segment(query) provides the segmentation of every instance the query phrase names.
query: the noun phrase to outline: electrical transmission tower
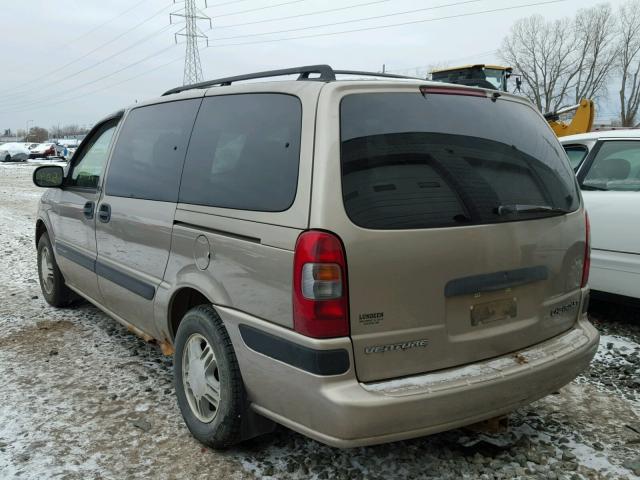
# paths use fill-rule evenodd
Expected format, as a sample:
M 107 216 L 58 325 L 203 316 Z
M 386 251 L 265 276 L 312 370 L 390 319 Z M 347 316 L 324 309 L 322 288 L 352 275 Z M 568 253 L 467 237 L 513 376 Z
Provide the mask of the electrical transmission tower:
M 196 6 L 196 0 L 184 0 L 184 11 L 170 14 L 170 23 L 173 23 L 173 17 L 183 17 L 185 25 L 181 30 L 175 33 L 175 40 L 178 44 L 178 36 L 186 37 L 186 47 L 184 69 L 183 85 L 187 85 L 197 83 L 203 81 L 202 69 L 200 59 L 198 43 L 198 39 L 205 39 L 207 47 L 209 46 L 208 41 L 208 37 L 199 29 L 197 24 L 198 20 L 204 20 L 209 22 L 210 30 L 212 26 L 211 18 L 202 13 Z M 205 8 L 207 7 L 206 0 L 205 1 Z M 174 3 L 179 3 L 175 0 Z

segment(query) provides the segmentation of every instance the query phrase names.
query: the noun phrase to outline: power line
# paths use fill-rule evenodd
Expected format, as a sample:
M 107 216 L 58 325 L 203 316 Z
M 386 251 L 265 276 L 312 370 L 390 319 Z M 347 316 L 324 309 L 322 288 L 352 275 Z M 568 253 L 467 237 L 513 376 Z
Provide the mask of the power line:
M 183 60 L 183 55 L 180 56 L 151 69 L 147 69 L 141 73 L 112 84 L 108 85 L 83 93 L 80 95 L 72 96 L 68 98 L 59 99 L 53 102 L 50 102 L 27 108 L 23 108 L 7 112 L 7 113 L 11 113 L 32 110 L 40 108 L 46 108 L 81 99 L 107 89 L 112 88 L 144 76 L 154 72 L 169 65 Z
M 246 42 L 229 43 L 216 45 L 211 45 L 211 48 L 220 48 L 234 46 L 252 45 L 266 43 L 273 43 L 301 39 L 330 36 L 365 31 L 385 29 L 408 25 L 458 18 L 487 14 L 535 6 L 539 6 L 565 2 L 569 0 L 547 0 L 549 1 L 538 2 L 508 7 L 499 8 L 488 10 L 452 15 L 441 17 L 411 21 L 368 27 L 332 32 L 320 33 L 275 39 L 264 39 Z
M 169 8 L 173 4 L 169 4 L 157 11 L 152 15 L 144 20 L 134 25 L 109 41 L 93 49 L 74 60 L 64 65 L 55 71 L 62 70 L 72 64 L 80 60 L 85 58 L 100 49 L 106 46 L 111 44 L 134 30 L 138 28 L 162 13 Z
M 392 13 L 341 21 L 303 27 L 268 32 L 239 35 L 227 37 L 211 38 L 212 41 L 252 37 L 264 35 L 293 32 L 339 25 L 384 18 L 415 13 L 437 9 L 474 3 L 482 2 L 487 0 L 465 0 L 446 4 Z
M 43 89 L 47 89 L 64 81 L 77 76 L 102 64 L 112 59 L 117 57 L 123 53 L 131 50 L 170 28 L 171 28 L 171 25 L 165 25 L 160 29 L 128 46 L 125 48 L 114 53 L 109 56 L 90 65 L 47 84 Z M 1 98 L 0 100 L 5 106 L 22 102 L 23 102 L 27 99 L 18 99 L 16 103 L 15 96 L 9 94 L 9 98 L 2 100 Z M 29 94 L 26 92 L 16 96 L 21 97 Z M 41 91 L 42 89 L 37 90 Z
M 150 38 L 164 31 L 168 27 L 164 27 L 132 45 L 86 67 L 55 80 L 47 82 L 46 89 L 85 72 L 111 59 L 116 57 L 121 53 L 144 42 Z M 156 12 L 149 17 L 131 27 L 109 41 L 95 48 L 79 57 L 49 73 L 51 74 L 63 70 L 74 63 L 87 57 L 98 50 L 112 43 L 146 23 L 166 10 L 172 4 L 169 4 Z M 0 102 L 4 103 L 4 107 L 10 107 L 25 102 L 32 104 L 34 100 L 29 100 L 25 97 L 36 90 L 32 88 L 15 91 L 5 95 L 4 101 L 0 95 Z M 376 1 L 359 4 L 317 12 L 295 15 L 283 18 L 289 18 L 312 15 L 319 13 L 334 11 L 338 11 L 352 8 L 386 2 L 390 0 L 378 0 Z M 227 15 L 234 15 L 251 11 L 262 10 L 298 2 L 306 0 L 295 0 L 244 11 L 240 12 L 235 12 Z M 238 0 L 209 6 L 209 8 L 217 6 L 238 3 L 247 0 Z M 127 10 L 119 15 L 122 16 L 130 10 Z
M 56 73 L 64 70 L 71 65 L 89 56 L 104 47 L 111 44 L 154 18 L 169 8 L 173 4 L 169 4 L 156 12 L 154 14 L 131 27 L 107 42 L 102 44 L 77 58 L 53 70 L 48 72 L 48 75 L 52 75 Z M 22 96 L 24 92 L 28 92 L 33 89 L 29 88 L 26 90 L 19 89 L 10 95 L 14 96 L 18 95 Z M 41 78 L 35 78 L 35 79 L 22 84 L 22 87 L 27 86 L 42 80 Z M 126 10 L 123 14 L 127 12 L 131 10 Z M 52 84 L 48 81 L 48 85 Z
M 108 20 L 100 24 L 94 28 L 69 41 L 58 48 L 63 48 L 81 39 L 98 30 L 104 26 L 119 18 L 132 11 L 140 5 L 149 0 L 142 0 L 140 1 L 124 11 Z
M 78 85 L 66 91 L 60 92 L 53 95 L 63 95 L 77 89 L 82 88 L 95 83 L 111 77 L 119 73 L 148 60 L 152 58 L 156 57 L 175 47 L 175 45 L 173 44 L 160 50 L 137 61 L 130 63 L 119 69 L 88 82 Z M 41 101 L 33 101 L 21 106 L 23 108 L 27 107 L 41 103 Z M 21 108 L 20 106 L 15 108 Z
M 218 48 L 229 46 L 251 45 L 265 43 L 271 43 L 283 41 L 288 41 L 303 38 L 308 38 L 330 36 L 362 31 L 391 28 L 406 25 L 417 24 L 442 20 L 474 16 L 535 6 L 540 6 L 564 2 L 565 0 L 550 0 L 545 1 L 487 10 L 427 19 L 418 20 L 385 25 L 332 32 L 319 33 L 315 34 L 275 39 L 251 41 L 232 44 L 213 45 L 208 48 Z M 75 87 L 76 88 L 82 88 L 89 85 L 112 76 L 149 59 L 162 54 L 174 45 L 161 50 L 138 61 L 127 65 L 107 75 L 100 78 Z M 146 70 L 140 74 L 122 81 L 115 84 L 105 86 L 83 95 L 89 95 L 94 93 L 132 80 L 141 77 L 175 62 L 179 61 L 182 57 L 172 60 L 150 70 Z M 55 103 L 62 103 L 70 101 L 69 98 Z M 37 109 L 47 105 L 40 104 Z M 83 98 L 81 96 L 73 98 Z
M 277 4 L 260 7 L 230 13 L 222 14 L 218 14 L 214 17 L 219 18 L 229 16 L 237 15 L 247 13 L 252 13 L 258 11 L 274 8 L 281 6 L 293 4 L 303 2 L 309 0 L 292 0 Z
M 216 29 L 230 28 L 235 27 L 266 23 L 303 17 L 346 10 L 361 7 L 384 3 L 391 1 L 392 0 L 377 0 L 374 1 L 363 3 L 342 7 L 327 9 L 306 13 L 274 18 L 272 19 L 266 19 L 242 23 L 227 25 L 216 25 Z
M 212 5 L 209 5 L 205 8 L 213 8 L 226 5 L 244 2 L 249 1 L 247 0 L 234 0 L 232 1 L 224 2 Z

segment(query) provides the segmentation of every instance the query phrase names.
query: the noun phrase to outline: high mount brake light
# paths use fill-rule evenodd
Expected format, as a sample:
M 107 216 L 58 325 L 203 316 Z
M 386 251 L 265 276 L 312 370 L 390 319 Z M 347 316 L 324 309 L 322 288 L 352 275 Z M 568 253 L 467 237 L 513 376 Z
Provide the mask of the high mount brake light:
M 445 87 L 421 86 L 420 91 L 423 95 L 430 94 L 456 95 L 463 96 L 469 96 L 489 98 L 486 92 L 481 90 L 466 88 Z
M 585 246 L 583 266 L 581 285 L 582 288 L 586 286 L 588 282 L 590 270 L 590 256 L 591 252 L 590 237 L 591 237 L 590 230 L 590 224 L 589 217 L 587 212 L 585 212 L 585 231 L 586 235 L 585 240 Z
M 345 336 L 349 335 L 348 299 L 346 277 L 346 263 L 343 245 L 336 235 L 323 231 L 310 230 L 301 234 L 297 240 L 294 256 L 293 289 L 293 310 L 294 330 L 304 335 L 317 338 L 325 338 Z

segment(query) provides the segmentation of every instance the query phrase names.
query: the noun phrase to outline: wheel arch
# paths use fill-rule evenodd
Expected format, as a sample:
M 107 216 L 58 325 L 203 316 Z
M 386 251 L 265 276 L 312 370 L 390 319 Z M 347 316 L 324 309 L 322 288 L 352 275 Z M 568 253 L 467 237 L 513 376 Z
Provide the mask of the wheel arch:
M 40 239 L 44 233 L 48 232 L 48 230 L 44 221 L 40 218 L 39 218 L 36 223 L 35 234 L 35 239 L 36 249 Z
M 212 305 L 213 303 L 206 295 L 196 288 L 190 286 L 186 286 L 178 289 L 173 293 L 169 302 L 167 324 L 172 344 L 175 340 L 175 337 L 180 323 L 183 317 L 189 309 L 199 305 Z

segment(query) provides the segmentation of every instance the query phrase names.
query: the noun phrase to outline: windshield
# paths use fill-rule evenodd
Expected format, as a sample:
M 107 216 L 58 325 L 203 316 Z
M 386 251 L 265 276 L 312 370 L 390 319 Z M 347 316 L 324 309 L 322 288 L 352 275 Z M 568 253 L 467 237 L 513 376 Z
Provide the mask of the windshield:
M 341 147 L 343 200 L 348 215 L 355 224 L 367 228 L 386 229 L 423 228 L 493 223 L 544 217 L 578 209 L 579 203 L 575 178 L 567 162 L 563 149 L 545 123 L 530 107 L 503 98 L 493 102 L 485 97 L 417 93 L 388 93 L 354 94 L 344 97 L 341 104 Z M 532 205 L 539 208 L 508 208 L 509 215 L 500 214 L 500 206 Z
M 497 90 L 504 90 L 504 84 L 503 86 L 504 76 L 504 71 L 496 69 L 485 68 L 484 70 L 485 78 L 488 82 L 492 84 Z
M 601 190 L 640 191 L 640 141 L 603 141 L 583 181 L 582 187 L 586 189 Z
M 499 90 L 506 90 L 506 86 L 504 76 L 504 70 L 479 67 L 457 69 L 451 70 L 437 71 L 432 73 L 432 79 L 435 81 L 459 84 Z

